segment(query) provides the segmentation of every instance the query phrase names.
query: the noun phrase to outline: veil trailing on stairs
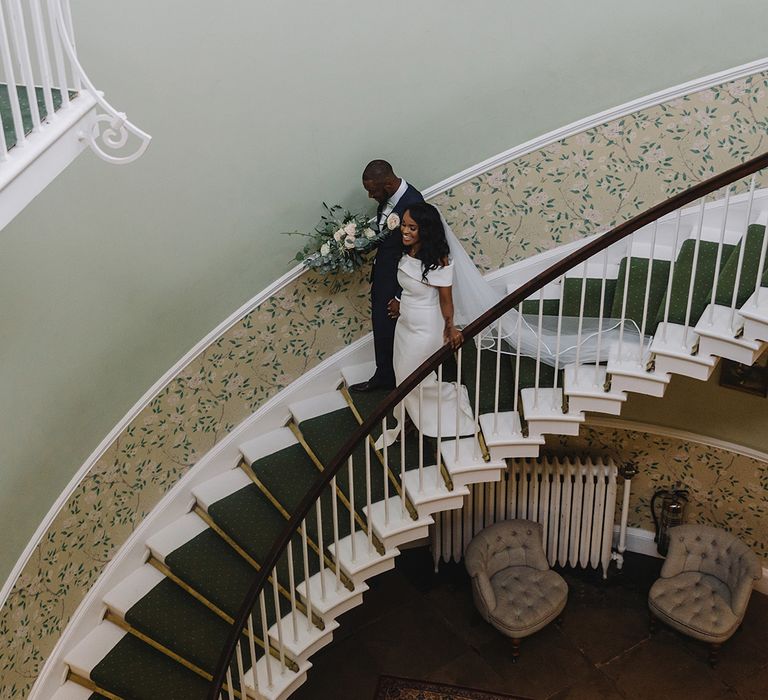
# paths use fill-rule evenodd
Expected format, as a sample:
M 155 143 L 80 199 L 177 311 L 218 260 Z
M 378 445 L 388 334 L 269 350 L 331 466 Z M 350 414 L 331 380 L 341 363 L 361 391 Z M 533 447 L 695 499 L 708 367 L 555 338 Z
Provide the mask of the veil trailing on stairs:
M 576 362 L 591 363 L 607 361 L 610 351 L 620 340 L 630 346 L 640 348 L 640 331 L 633 320 L 585 317 L 534 315 L 521 313 L 513 308 L 479 334 L 477 343 L 481 349 L 496 349 L 497 342 L 502 341 L 501 353 L 516 354 L 519 347 L 521 356 L 539 357 L 544 364 L 560 367 Z M 503 299 L 505 295 L 485 280 L 442 215 L 441 216 L 454 267 L 453 294 L 456 325 L 467 325 Z M 530 301 L 538 304 L 539 299 Z M 647 344 L 644 337 L 643 348 Z

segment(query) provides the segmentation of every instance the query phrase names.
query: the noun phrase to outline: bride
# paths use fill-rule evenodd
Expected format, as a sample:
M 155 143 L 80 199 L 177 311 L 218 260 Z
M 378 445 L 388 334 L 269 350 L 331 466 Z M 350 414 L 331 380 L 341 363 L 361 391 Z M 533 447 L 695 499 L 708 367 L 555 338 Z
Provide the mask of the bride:
M 402 242 L 406 250 L 398 265 L 398 283 L 402 289 L 400 301 L 392 300 L 389 307 L 390 317 L 398 319 L 396 324 L 393 357 L 396 380 L 398 385 L 445 343 L 458 350 L 463 341 L 462 333 L 454 324 L 454 306 L 452 293 L 454 268 L 444 227 L 440 214 L 434 206 L 423 203 L 414 205 L 404 212 L 401 227 Z M 460 436 L 474 433 L 473 415 L 465 386 L 447 382 L 439 383 L 433 371 L 421 384 L 404 399 L 405 408 L 414 425 L 426 436 L 456 436 L 457 416 Z

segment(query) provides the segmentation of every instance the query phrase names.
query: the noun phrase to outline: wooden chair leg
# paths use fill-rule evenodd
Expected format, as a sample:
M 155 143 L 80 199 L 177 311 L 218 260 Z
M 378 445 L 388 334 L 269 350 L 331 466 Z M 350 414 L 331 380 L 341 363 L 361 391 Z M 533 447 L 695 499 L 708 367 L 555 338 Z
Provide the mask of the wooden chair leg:
M 715 668 L 718 662 L 718 657 L 721 644 L 711 643 L 709 646 L 709 663 L 712 668 Z
M 512 638 L 512 662 L 515 663 L 519 659 L 520 653 L 520 639 Z

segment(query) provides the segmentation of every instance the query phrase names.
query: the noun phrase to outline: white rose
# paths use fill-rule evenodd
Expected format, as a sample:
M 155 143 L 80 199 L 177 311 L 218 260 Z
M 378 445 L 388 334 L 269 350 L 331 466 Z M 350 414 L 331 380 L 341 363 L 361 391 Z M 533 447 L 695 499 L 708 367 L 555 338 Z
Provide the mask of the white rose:
M 357 227 L 355 222 L 350 222 L 345 225 L 344 230 L 348 238 L 349 237 L 354 237 L 356 233 Z
M 349 238 L 349 237 L 345 239 L 344 244 L 345 248 L 349 249 L 353 249 L 356 247 L 355 240 L 354 238 Z
M 334 239 L 338 242 L 346 235 L 344 228 L 339 228 L 333 235 Z
M 376 236 L 376 232 L 372 229 L 371 228 L 367 228 L 364 230 L 364 234 L 366 238 L 371 239 L 375 237 Z
M 392 231 L 400 226 L 400 219 L 398 215 L 393 213 L 387 217 L 386 221 L 386 225 L 388 230 Z
M 327 243 L 323 243 L 320 249 L 320 254 L 323 256 L 327 256 L 330 252 L 330 245 Z

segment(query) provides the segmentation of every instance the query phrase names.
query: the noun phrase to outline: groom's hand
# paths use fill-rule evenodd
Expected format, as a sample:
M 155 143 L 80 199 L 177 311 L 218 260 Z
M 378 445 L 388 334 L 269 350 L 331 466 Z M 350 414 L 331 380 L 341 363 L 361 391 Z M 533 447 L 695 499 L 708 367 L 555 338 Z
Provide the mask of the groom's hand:
M 400 314 L 400 302 L 396 299 L 392 298 L 388 303 L 387 308 L 389 318 L 393 319 L 397 319 Z

